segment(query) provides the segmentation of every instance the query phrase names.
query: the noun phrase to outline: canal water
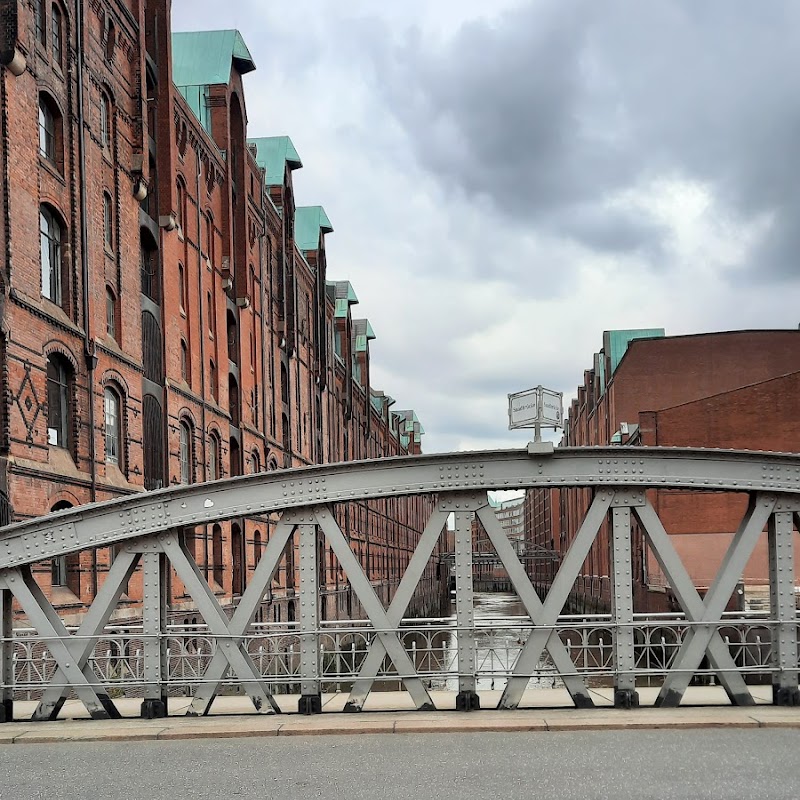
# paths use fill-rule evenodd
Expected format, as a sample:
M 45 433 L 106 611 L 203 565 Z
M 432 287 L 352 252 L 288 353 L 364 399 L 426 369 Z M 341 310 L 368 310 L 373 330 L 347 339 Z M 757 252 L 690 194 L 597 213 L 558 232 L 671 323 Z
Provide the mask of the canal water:
M 521 630 L 520 625 L 530 627 L 530 619 L 516 594 L 499 592 L 486 593 L 475 593 L 474 600 L 476 630 L 476 664 L 478 673 L 477 690 L 503 690 L 507 681 L 503 674 L 511 671 L 527 637 L 528 631 Z M 530 679 L 528 688 L 549 688 L 563 685 L 551 666 L 540 661 L 539 666 L 544 674 Z M 451 632 L 445 645 L 449 655 L 448 661 L 455 666 L 457 660 L 458 632 Z M 458 691 L 458 678 L 450 678 L 440 684 L 440 688 Z M 450 618 L 455 621 L 454 611 Z

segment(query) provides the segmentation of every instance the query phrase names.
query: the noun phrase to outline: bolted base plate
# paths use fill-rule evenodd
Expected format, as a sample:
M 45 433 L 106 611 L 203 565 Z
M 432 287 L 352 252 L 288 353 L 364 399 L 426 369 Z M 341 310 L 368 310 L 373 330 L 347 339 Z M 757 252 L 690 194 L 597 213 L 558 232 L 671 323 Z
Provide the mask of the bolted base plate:
M 166 700 L 145 699 L 141 704 L 140 715 L 142 719 L 154 719 L 165 718 L 168 716 L 167 709 L 167 704 Z
M 782 687 L 777 685 L 773 685 L 773 704 L 777 706 L 784 706 L 795 707 L 800 706 L 800 689 L 789 687 Z
M 631 709 L 639 706 L 639 696 L 637 691 L 625 689 L 627 690 L 615 690 L 614 695 L 614 708 Z
M 322 711 L 321 695 L 317 694 L 315 695 L 302 695 L 299 700 L 298 705 L 298 713 L 306 715 L 320 714 Z
M 456 698 L 456 711 L 471 711 L 480 709 L 480 699 L 477 693 L 473 691 L 468 691 L 466 692 L 460 692 Z

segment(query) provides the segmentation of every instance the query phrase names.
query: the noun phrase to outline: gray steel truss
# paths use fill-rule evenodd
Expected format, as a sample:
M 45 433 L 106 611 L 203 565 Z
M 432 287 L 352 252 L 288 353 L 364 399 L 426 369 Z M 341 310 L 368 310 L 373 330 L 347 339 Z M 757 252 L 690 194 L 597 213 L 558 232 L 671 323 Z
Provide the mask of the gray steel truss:
M 593 705 L 584 677 L 556 628 L 587 556 L 605 521 L 610 524 L 612 665 L 616 705 L 630 707 L 638 704 L 631 553 L 631 520 L 635 517 L 685 616 L 686 633 L 667 668 L 657 705 L 677 706 L 705 656 L 733 704 L 753 703 L 740 667 L 720 633 L 726 605 L 765 527 L 769 551 L 774 702 L 798 706 L 798 642 L 794 590 L 793 523 L 800 510 L 800 456 L 761 453 L 635 448 L 589 448 L 434 455 L 314 467 L 169 489 L 55 514 L 0 529 L 0 723 L 12 717 L 14 689 L 12 598 L 18 603 L 56 664 L 33 718 L 54 719 L 72 691 L 95 718 L 119 717 L 92 656 L 135 569 L 142 568 L 143 716 L 166 716 L 170 678 L 167 651 L 167 570 L 174 570 L 206 623 L 213 650 L 198 681 L 188 714 L 208 714 L 222 682 L 238 681 L 261 713 L 280 712 L 269 683 L 248 652 L 246 638 L 284 553 L 298 538 L 300 559 L 299 618 L 301 713 L 321 712 L 319 545 L 323 539 L 332 549 L 369 621 L 369 647 L 358 667 L 345 710 L 360 711 L 387 658 L 419 709 L 433 708 L 432 698 L 402 640 L 403 617 L 450 516 L 454 520 L 456 601 L 455 618 L 459 710 L 477 709 L 472 519 L 476 513 L 529 617 L 531 629 L 512 668 L 498 706 L 515 709 L 546 653 L 577 706 Z M 594 497 L 546 596 L 540 599 L 516 551 L 487 503 L 486 489 L 591 488 Z M 435 495 L 434 508 L 393 599 L 385 609 L 333 515 L 332 503 L 419 494 Z M 751 502 L 706 596 L 701 599 L 644 490 L 653 488 L 745 492 Z M 281 513 L 280 520 L 230 620 L 184 544 L 182 528 L 271 512 Z M 98 546 L 114 546 L 116 559 L 77 632 L 70 634 L 31 574 L 32 563 Z

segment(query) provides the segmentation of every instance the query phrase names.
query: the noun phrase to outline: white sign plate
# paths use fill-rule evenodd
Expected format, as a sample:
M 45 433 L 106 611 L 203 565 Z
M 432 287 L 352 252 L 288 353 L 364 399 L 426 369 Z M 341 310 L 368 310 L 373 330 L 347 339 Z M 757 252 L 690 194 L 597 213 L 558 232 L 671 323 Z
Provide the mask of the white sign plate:
M 528 428 L 537 426 L 559 428 L 563 427 L 563 394 L 539 386 L 535 388 L 508 395 L 509 403 L 509 429 Z
M 508 395 L 509 401 L 509 429 L 528 427 L 534 424 L 538 415 L 539 397 L 538 389 L 534 388 L 529 390 Z
M 540 421 L 542 425 L 547 426 L 562 427 L 563 419 L 563 394 L 542 388 L 541 391 L 541 408 Z

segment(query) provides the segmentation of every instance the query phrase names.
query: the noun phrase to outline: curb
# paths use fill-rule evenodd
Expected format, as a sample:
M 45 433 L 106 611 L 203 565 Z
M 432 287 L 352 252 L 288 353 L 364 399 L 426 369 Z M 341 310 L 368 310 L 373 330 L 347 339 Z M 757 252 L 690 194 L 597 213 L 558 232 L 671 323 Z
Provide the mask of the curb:
M 376 734 L 531 733 L 554 733 L 633 730 L 654 730 L 791 728 L 800 729 L 800 710 L 763 708 L 755 712 L 742 709 L 710 709 L 662 710 L 651 709 L 581 713 L 577 717 L 574 710 L 503 712 L 502 717 L 490 711 L 466 714 L 455 712 L 404 712 L 399 715 L 369 712 L 364 717 L 332 713 L 310 717 L 291 716 L 275 717 L 214 717 L 201 719 L 179 717 L 149 721 L 130 719 L 119 722 L 79 720 L 31 723 L 15 722 L 0 726 L 0 744 L 49 744 L 71 742 L 114 742 L 164 741 L 301 736 L 331 736 Z

